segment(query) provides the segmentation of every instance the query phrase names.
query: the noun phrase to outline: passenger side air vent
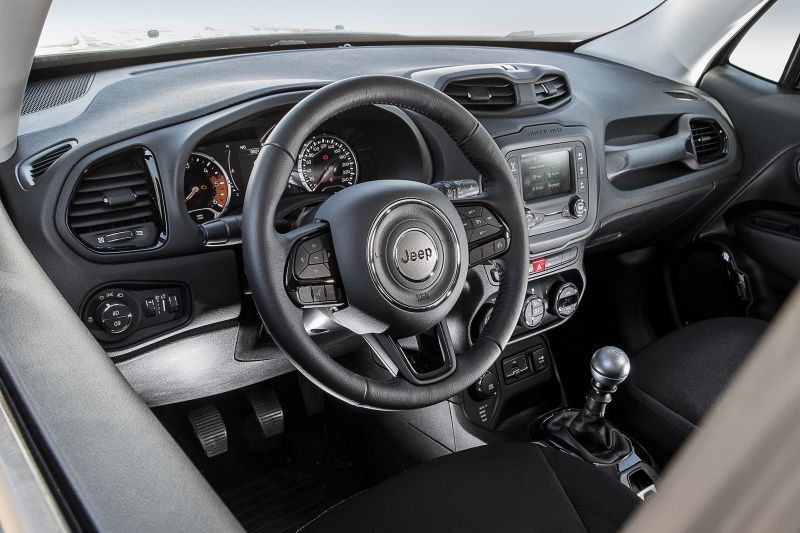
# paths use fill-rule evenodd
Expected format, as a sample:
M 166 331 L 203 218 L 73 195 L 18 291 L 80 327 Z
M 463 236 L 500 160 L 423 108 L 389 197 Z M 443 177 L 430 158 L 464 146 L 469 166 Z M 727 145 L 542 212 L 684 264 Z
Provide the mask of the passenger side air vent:
M 690 122 L 692 146 L 695 158 L 700 165 L 708 164 L 722 159 L 727 156 L 729 146 L 727 135 L 718 122 L 710 119 L 692 119 Z
M 104 158 L 94 163 L 81 173 L 67 210 L 67 222 L 71 232 L 92 250 L 104 252 L 138 250 L 153 247 L 163 240 L 165 228 L 157 171 L 153 155 L 146 148 L 136 147 Z
M 536 102 L 542 105 L 553 106 L 558 105 L 566 101 L 570 96 L 570 91 L 566 80 L 563 76 L 557 75 L 549 75 L 542 78 L 534 83 Z
M 19 165 L 18 170 L 18 179 L 21 186 L 27 190 L 34 186 L 39 178 L 46 173 L 55 162 L 77 144 L 73 139 L 46 150 L 30 158 Z
M 485 78 L 476 78 L 452 81 L 444 87 L 443 92 L 455 100 L 469 111 L 500 111 L 514 107 L 517 103 L 517 93 L 513 83 L 503 78 L 497 77 L 487 77 Z

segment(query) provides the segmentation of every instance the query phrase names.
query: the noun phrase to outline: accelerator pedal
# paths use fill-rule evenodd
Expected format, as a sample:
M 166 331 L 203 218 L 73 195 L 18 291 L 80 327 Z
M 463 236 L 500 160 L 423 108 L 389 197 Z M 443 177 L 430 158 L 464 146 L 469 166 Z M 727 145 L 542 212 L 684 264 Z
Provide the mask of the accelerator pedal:
M 228 440 L 226 426 L 218 409 L 213 405 L 209 405 L 190 412 L 188 416 L 191 425 L 207 457 L 212 457 L 227 452 L 228 448 Z
M 322 413 L 324 410 L 324 392 L 317 386 L 300 373 L 298 372 L 299 387 L 307 415 L 312 416 Z
M 282 434 L 284 430 L 284 418 L 283 411 L 277 396 L 272 389 L 260 389 L 248 393 L 248 398 L 254 410 L 257 419 L 264 435 L 268 439 Z

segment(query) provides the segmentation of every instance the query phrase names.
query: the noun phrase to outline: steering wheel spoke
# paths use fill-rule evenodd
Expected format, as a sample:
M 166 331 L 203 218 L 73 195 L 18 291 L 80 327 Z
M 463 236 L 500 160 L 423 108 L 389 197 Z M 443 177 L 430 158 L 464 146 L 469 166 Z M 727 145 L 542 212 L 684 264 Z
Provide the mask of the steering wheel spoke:
M 469 248 L 469 266 L 474 266 L 490 259 L 494 259 L 504 254 L 510 245 L 510 233 L 504 221 L 496 215 L 497 210 L 484 201 L 478 201 L 474 198 L 462 200 L 454 200 L 453 203 L 456 207 L 467 236 Z
M 444 320 L 428 331 L 413 337 L 397 339 L 390 335 L 383 333 L 374 333 L 362 335 L 364 339 L 380 362 L 393 376 L 402 376 L 411 383 L 417 385 L 425 385 L 439 381 L 451 375 L 456 370 L 456 356 L 449 330 Z
M 293 302 L 300 308 L 339 307 L 345 305 L 345 299 L 339 276 L 328 225 L 320 222 L 304 226 L 282 235 L 282 242 L 287 259 L 285 282 L 286 290 Z

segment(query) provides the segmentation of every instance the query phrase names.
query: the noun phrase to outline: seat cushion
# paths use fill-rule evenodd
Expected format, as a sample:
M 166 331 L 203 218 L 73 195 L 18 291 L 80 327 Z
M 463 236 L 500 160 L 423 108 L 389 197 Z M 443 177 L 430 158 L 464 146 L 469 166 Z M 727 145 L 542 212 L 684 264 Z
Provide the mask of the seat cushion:
M 302 531 L 370 531 L 391 532 L 428 531 L 439 533 L 454 531 L 489 531 L 518 532 L 545 531 L 608 532 L 617 531 L 638 502 L 638 498 L 618 481 L 591 465 L 561 452 L 534 443 L 513 443 L 483 446 L 436 459 L 392 478 L 332 508 L 306 526 Z
M 622 425 L 644 444 L 663 463 L 677 450 L 721 394 L 768 325 L 764 322 L 756 319 L 731 317 L 702 321 L 680 329 L 656 341 L 631 358 L 631 374 L 622 388 L 623 392 L 615 403 L 615 407 L 623 418 Z

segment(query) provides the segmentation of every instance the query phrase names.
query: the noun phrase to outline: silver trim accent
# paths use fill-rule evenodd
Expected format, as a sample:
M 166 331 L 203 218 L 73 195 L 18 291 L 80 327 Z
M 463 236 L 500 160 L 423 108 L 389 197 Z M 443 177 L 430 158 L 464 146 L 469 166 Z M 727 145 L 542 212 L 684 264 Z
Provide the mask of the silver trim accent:
M 221 172 L 228 186 L 228 197 L 227 202 L 220 212 L 218 212 L 211 208 L 205 207 L 192 210 L 189 210 L 187 205 L 187 212 L 190 214 L 200 211 L 205 210 L 211 211 L 214 215 L 213 221 L 224 215 L 228 210 L 232 201 L 233 183 L 225 169 L 219 162 L 209 155 L 203 152 L 194 151 L 190 153 L 187 163 L 188 164 L 192 156 L 202 157 L 206 159 L 218 168 Z M 184 165 L 183 183 L 185 184 L 186 178 L 186 170 Z
M 454 228 L 444 213 L 432 203 L 419 199 L 402 199 L 389 204 L 373 221 L 370 228 L 367 246 L 367 257 L 370 275 L 373 284 L 386 299 L 403 309 L 415 311 L 429 310 L 437 306 L 452 294 L 456 284 L 461 266 L 461 254 L 460 245 Z M 390 212 L 400 206 L 406 204 L 418 204 L 430 208 L 444 223 L 447 228 L 454 245 L 456 267 L 447 290 L 437 299 L 424 306 L 416 307 L 409 306 L 395 299 L 383 286 L 378 279 L 373 257 L 374 243 L 377 226 Z
M 401 275 L 413 282 L 421 282 L 432 277 L 435 273 L 436 267 L 439 263 L 439 254 L 437 249 L 434 265 L 429 274 L 423 278 L 419 280 L 411 278 L 403 272 L 398 255 L 398 243 L 405 235 L 411 232 L 418 232 L 424 234 L 431 242 L 435 246 L 435 242 L 429 233 L 420 228 L 408 228 L 400 233 L 400 234 L 395 241 L 393 252 L 392 252 L 394 261 L 397 268 Z
M 331 138 L 341 143 L 350 153 L 353 158 L 354 164 L 354 175 L 353 182 L 350 186 L 357 184 L 359 177 L 359 170 L 358 159 L 355 152 L 351 146 L 338 135 L 321 132 L 313 134 L 304 141 L 298 154 L 295 166 L 300 178 L 301 184 L 308 192 L 315 192 L 308 184 L 305 177 L 303 167 L 302 160 L 309 144 L 315 140 L 324 137 Z

